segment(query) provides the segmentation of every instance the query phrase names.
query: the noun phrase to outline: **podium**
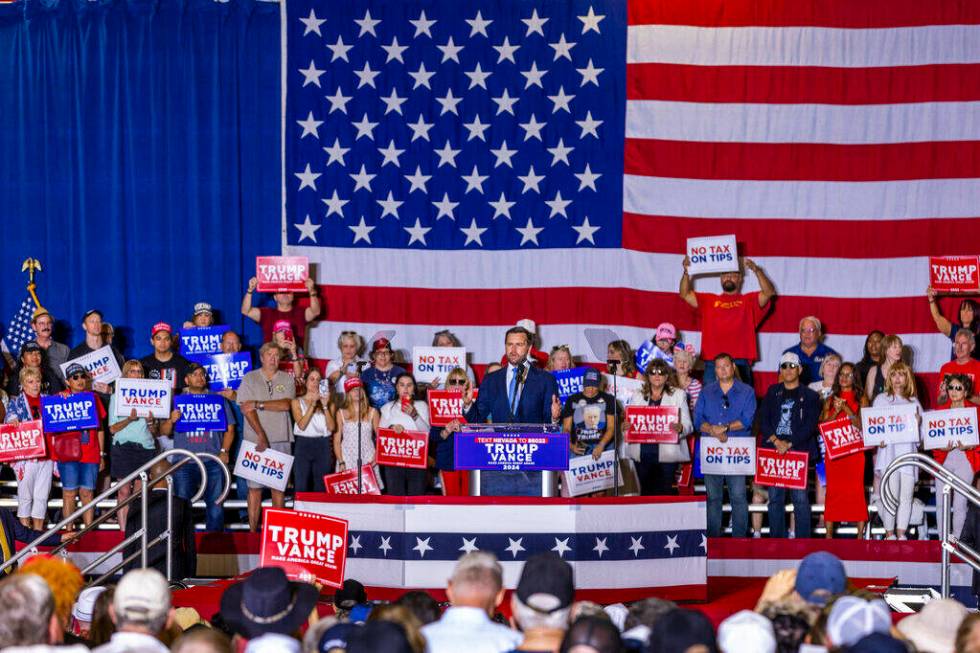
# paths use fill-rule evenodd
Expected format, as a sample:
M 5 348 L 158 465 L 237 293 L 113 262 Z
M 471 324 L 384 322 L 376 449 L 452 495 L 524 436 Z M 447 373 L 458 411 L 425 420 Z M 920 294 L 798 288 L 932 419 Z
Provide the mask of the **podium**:
M 471 496 L 498 496 L 557 497 L 559 472 L 568 470 L 569 450 L 569 434 L 561 432 L 557 425 L 527 424 L 470 424 L 455 434 L 455 469 L 469 471 L 469 492 Z

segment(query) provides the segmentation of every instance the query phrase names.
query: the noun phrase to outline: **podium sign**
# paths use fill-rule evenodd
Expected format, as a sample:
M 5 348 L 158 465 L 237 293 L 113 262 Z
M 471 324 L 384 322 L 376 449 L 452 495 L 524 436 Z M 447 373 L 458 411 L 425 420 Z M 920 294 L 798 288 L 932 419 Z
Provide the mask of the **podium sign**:
M 469 429 L 454 434 L 455 466 L 457 470 L 510 471 L 564 471 L 568 469 L 570 448 L 569 435 L 565 433 L 548 432 L 539 425 L 494 425 L 494 428 Z

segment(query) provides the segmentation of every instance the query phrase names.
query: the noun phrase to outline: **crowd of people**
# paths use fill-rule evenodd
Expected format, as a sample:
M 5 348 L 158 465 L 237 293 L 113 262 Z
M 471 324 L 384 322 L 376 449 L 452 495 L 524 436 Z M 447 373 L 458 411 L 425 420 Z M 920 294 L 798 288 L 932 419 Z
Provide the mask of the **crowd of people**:
M 48 453 L 42 458 L 14 463 L 20 523 L 36 531 L 44 528 L 53 478 L 58 476 L 66 513 L 171 447 L 212 454 L 222 461 L 206 460 L 206 530 L 223 530 L 227 513 L 219 503 L 224 465 L 233 465 L 241 442 L 296 456 L 289 487 L 295 492 L 324 491 L 324 475 L 372 465 L 388 495 L 467 494 L 467 473 L 454 469 L 453 438 L 466 422 L 550 422 L 570 434 L 571 455 L 599 457 L 619 443 L 642 495 L 666 495 L 693 491 L 692 479 L 702 479 L 707 495 L 709 537 L 724 534 L 722 507 L 726 489 L 731 507 L 730 529 L 733 537 L 761 536 L 763 513 L 749 514 L 748 503 L 767 503 L 770 536 L 811 537 L 815 524 L 832 537 L 839 524 L 853 524 L 859 538 L 869 532 L 869 486 L 887 539 L 908 538 L 916 503 L 917 473 L 908 467 L 890 478 L 891 492 L 900 499 L 897 514 L 881 509 L 879 479 L 890 461 L 919 446 L 893 443 L 833 460 L 825 459 L 818 424 L 846 417 L 859 429 L 862 408 L 911 404 L 922 415 L 921 392 L 902 338 L 877 331 L 868 334 L 861 360 L 847 361 L 823 341 L 823 326 L 818 316 L 804 316 L 799 323 L 799 342 L 789 342 L 779 361 L 779 380 L 757 398 L 751 369 L 758 356 L 756 330 L 777 291 L 761 267 L 747 258 L 743 266 L 757 277 L 760 291 L 742 293 L 742 272 L 721 274 L 721 294 L 696 291 L 685 262 L 678 293 L 697 313 L 702 327 L 699 353 L 683 343 L 674 324 L 660 323 L 648 342 L 637 346 L 621 339 L 607 343 L 607 369 L 637 390 L 614 397 L 607 376 L 591 365 L 582 375 L 582 389 L 560 402 L 553 374 L 576 366 L 576 354 L 565 344 L 540 352 L 534 322 L 524 319 L 505 333 L 503 356 L 479 371 L 466 364 L 429 383 L 417 383 L 387 336 L 367 340 L 355 331 L 341 331 L 334 359 L 315 362 L 304 353 L 307 328 L 320 314 L 319 290 L 308 280 L 309 305 L 302 307 L 292 293 L 275 293 L 275 306 L 253 307 L 254 279 L 250 281 L 241 306 L 242 315 L 260 324 L 264 336 L 253 368 L 236 388 L 220 388 L 228 423 L 224 430 L 184 432 L 174 427 L 182 415 L 176 409 L 167 419 L 117 414 L 112 386 L 95 380 L 74 359 L 108 345 L 126 378 L 167 379 L 175 393 L 210 394 L 206 367 L 180 354 L 180 329 L 215 325 L 212 306 L 200 302 L 179 329 L 160 321 L 149 330 L 150 354 L 126 361 L 113 344 L 113 329 L 94 308 L 81 317 L 84 338 L 74 349 L 53 339 L 54 316 L 41 307 L 33 314 L 34 337 L 6 365 L 2 412 L 8 424 L 39 418 L 41 396 L 95 391 L 101 425 L 67 436 L 47 433 Z M 750 438 L 761 448 L 809 453 L 808 489 L 794 490 L 756 485 L 748 474 L 701 473 L 698 452 L 705 442 Z M 951 360 L 941 367 L 939 392 L 926 405 L 975 408 L 980 368 L 976 343 L 980 322 L 976 301 L 963 299 L 955 322 L 942 316 L 931 288 L 926 296 L 938 330 L 951 339 Z M 678 411 L 676 444 L 632 444 L 625 442 L 622 414 L 628 405 L 673 406 Z M 377 466 L 376 437 L 382 428 L 429 432 L 429 469 Z M 268 493 L 274 506 L 283 507 L 287 493 L 238 477 L 234 493 L 248 505 L 241 517 L 253 531 L 259 527 L 263 497 Z M 461 392 L 464 412 L 444 426 L 432 426 L 425 396 L 429 388 Z M 946 468 L 969 483 L 980 468 L 980 451 L 962 443 L 934 453 Z M 189 500 L 202 480 L 197 466 L 185 465 L 175 477 L 176 495 Z M 961 533 L 968 516 L 967 502 L 956 494 L 951 532 Z M 222 353 L 242 352 L 241 336 L 229 329 L 220 340 Z M 451 347 L 464 344 L 449 330 L 434 333 L 432 346 Z M 140 487 L 132 480 L 119 489 L 120 501 Z M 129 517 L 124 510 L 118 517 L 123 530 Z M 95 517 L 90 510 L 82 516 L 87 525 Z M 786 501 L 794 507 L 787 520 Z
M 705 613 L 653 597 L 632 602 L 604 605 L 577 599 L 573 566 L 551 551 L 530 556 L 524 564 L 514 589 L 507 597 L 501 565 L 492 553 L 472 550 L 458 559 L 445 586 L 446 602 L 441 604 L 429 593 L 409 590 L 394 601 L 371 601 L 363 584 L 349 578 L 321 602 L 322 587 L 290 579 L 279 567 L 262 567 L 222 590 L 219 609 L 204 618 L 196 607 L 174 607 L 181 602 L 160 573 L 151 569 L 130 570 L 114 585 L 85 587 L 80 570 L 63 558 L 40 555 L 30 559 L 15 573 L 0 582 L 0 650 L 13 653 L 75 652 L 128 653 L 498 653 L 776 653 L 803 651 L 870 653 L 980 653 L 980 615 L 952 599 L 932 600 L 919 612 L 894 624 L 890 610 L 882 597 L 849 581 L 840 560 L 828 552 L 815 552 L 802 559 L 796 568 L 779 571 L 767 580 L 754 609 L 737 611 L 715 626 Z

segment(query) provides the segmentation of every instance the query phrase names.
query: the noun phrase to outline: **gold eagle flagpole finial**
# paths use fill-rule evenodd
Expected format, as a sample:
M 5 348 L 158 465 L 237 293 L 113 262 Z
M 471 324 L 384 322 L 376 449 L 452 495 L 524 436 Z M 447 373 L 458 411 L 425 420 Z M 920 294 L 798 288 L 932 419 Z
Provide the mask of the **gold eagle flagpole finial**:
M 27 289 L 34 301 L 38 309 L 42 308 L 41 303 L 36 293 L 35 273 L 43 270 L 40 261 L 34 258 L 28 257 L 22 264 L 22 272 L 28 272 L 29 276 L 29 282 L 27 286 Z

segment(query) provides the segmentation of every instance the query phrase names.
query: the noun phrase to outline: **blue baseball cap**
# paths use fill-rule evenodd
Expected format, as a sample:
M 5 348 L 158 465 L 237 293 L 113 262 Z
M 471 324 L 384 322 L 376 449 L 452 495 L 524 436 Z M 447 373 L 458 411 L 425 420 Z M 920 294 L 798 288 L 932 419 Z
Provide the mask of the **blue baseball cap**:
M 599 371 L 593 368 L 589 368 L 584 372 L 583 379 L 583 387 L 600 387 L 600 375 Z
M 839 558 L 826 551 L 819 551 L 808 555 L 802 559 L 798 568 L 795 586 L 797 593 L 808 603 L 816 605 L 825 605 L 830 598 L 845 591 L 847 582 L 847 577 L 842 563 Z

